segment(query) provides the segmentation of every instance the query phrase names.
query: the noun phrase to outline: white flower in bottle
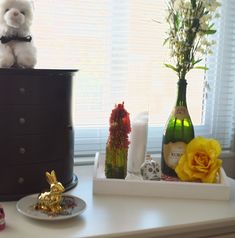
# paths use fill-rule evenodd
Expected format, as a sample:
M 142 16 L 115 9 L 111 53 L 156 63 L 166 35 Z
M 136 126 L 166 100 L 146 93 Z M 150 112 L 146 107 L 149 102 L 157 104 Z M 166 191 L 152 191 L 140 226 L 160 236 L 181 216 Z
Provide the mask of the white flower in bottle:
M 175 0 L 174 5 L 174 9 L 177 11 L 181 9 L 183 5 L 183 1 L 181 0 Z
M 189 1 L 184 1 L 183 7 L 185 8 L 183 9 L 191 9 L 192 7 L 191 2 Z
M 206 46 L 204 47 L 208 47 L 212 44 L 205 38 L 204 37 L 201 41 L 201 45 Z
M 222 5 L 216 0 L 207 0 L 208 4 L 206 8 L 210 11 L 213 12 L 215 12 L 218 7 Z
M 214 54 L 213 53 L 213 52 L 210 48 L 208 51 L 209 56 L 210 55 Z
M 185 78 L 186 74 L 192 69 L 195 68 L 196 64 L 202 61 L 202 55 L 208 53 L 210 48 L 214 43 L 210 40 L 208 40 L 207 36 L 216 33 L 214 21 L 215 17 L 219 17 L 219 14 L 217 14 L 216 9 L 221 5 L 218 0 L 169 0 L 168 11 L 168 15 L 166 19 L 169 24 L 170 28 L 169 35 L 165 42 L 168 42 L 171 50 L 171 57 L 173 57 L 176 63 L 173 65 L 165 64 L 167 67 L 172 69 L 177 72 L 179 78 Z M 205 69 L 205 66 L 200 68 Z
M 203 7 L 208 8 L 210 6 L 211 2 L 211 0 L 203 0 L 205 1 L 201 1 L 203 5 Z
M 201 54 L 205 54 L 206 52 L 204 48 L 200 47 L 198 47 L 197 50 L 197 52 Z

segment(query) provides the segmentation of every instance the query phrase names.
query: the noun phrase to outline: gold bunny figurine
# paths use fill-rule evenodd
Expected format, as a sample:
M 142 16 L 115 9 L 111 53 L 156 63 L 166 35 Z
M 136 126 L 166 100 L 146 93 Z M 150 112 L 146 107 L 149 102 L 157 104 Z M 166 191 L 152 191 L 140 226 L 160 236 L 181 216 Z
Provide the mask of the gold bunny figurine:
M 50 191 L 42 193 L 39 195 L 37 204 L 35 205 L 35 209 L 37 210 L 41 210 L 44 212 L 52 215 L 60 213 L 62 211 L 61 202 L 62 198 L 62 194 L 64 191 L 65 190 L 63 186 L 60 182 L 57 181 L 56 175 L 54 170 L 50 172 L 52 173 L 46 172 L 47 181 L 50 185 Z

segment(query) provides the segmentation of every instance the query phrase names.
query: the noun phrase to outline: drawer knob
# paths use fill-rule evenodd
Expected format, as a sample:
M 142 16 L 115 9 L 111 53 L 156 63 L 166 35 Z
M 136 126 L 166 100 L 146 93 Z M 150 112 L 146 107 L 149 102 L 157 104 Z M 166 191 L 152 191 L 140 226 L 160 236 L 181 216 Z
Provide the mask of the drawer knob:
M 18 179 L 18 183 L 21 184 L 25 183 L 24 182 L 24 178 L 23 177 L 19 177 Z
M 25 154 L 26 150 L 25 148 L 21 147 L 20 146 L 19 153 L 21 154 Z
M 26 123 L 26 122 L 25 118 L 20 118 L 19 121 L 20 124 L 22 125 Z
M 26 91 L 25 88 L 22 87 L 20 88 L 19 89 L 20 94 L 24 95 Z

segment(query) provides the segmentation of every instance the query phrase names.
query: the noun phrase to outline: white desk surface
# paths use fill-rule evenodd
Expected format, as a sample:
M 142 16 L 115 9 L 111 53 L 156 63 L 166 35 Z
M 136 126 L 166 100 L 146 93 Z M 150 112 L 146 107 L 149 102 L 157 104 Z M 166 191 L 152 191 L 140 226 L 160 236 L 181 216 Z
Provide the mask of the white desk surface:
M 215 234 L 221 235 L 217 237 L 226 237 L 230 238 L 235 237 L 235 180 L 230 179 L 231 187 L 231 201 L 192 200 L 180 199 L 148 198 L 142 197 L 120 196 L 92 195 L 92 180 L 93 166 L 81 166 L 75 168 L 75 172 L 78 176 L 79 182 L 78 186 L 72 190 L 68 192 L 81 198 L 87 202 L 87 209 L 79 216 L 69 220 L 53 222 L 40 221 L 27 218 L 17 212 L 16 207 L 16 202 L 1 202 L 4 208 L 6 215 L 6 229 L 0 232 L 0 238 L 33 238 L 44 237 L 53 238 L 102 237 L 145 237 L 143 238 L 152 237 L 183 238 L 204 237 L 215 237 Z

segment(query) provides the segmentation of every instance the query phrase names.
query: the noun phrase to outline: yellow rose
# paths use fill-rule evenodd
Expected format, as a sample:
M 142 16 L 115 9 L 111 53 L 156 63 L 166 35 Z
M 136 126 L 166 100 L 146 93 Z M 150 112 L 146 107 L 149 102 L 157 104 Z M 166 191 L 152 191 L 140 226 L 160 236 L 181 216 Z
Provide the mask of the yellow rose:
M 221 151 L 221 147 L 218 141 L 211 139 L 207 139 L 202 137 L 198 137 L 194 139 L 187 145 L 185 153 L 181 157 L 175 169 L 178 176 L 182 181 L 200 181 L 206 183 L 216 183 L 216 177 L 221 166 L 223 162 L 219 158 Z

